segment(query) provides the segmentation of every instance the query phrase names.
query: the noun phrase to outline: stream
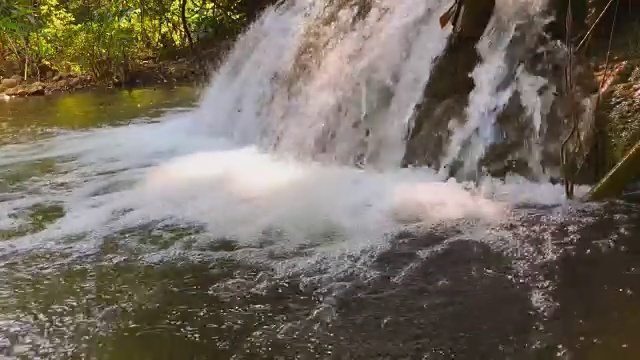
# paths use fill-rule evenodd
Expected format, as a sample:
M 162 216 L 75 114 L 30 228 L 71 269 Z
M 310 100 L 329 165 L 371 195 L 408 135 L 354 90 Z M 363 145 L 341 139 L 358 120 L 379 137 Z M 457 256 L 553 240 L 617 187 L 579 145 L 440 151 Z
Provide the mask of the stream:
M 633 359 L 640 354 L 636 341 L 640 333 L 640 255 L 638 207 L 631 204 L 582 205 L 564 203 L 559 187 L 521 182 L 485 184 L 496 199 L 501 193 L 528 192 L 539 204 L 522 197 L 506 209 L 493 206 L 510 202 L 473 197 L 458 185 L 423 180 L 423 174 L 368 173 L 349 169 L 306 168 L 265 158 L 253 149 L 239 149 L 197 136 L 192 127 L 196 94 L 191 88 L 168 90 L 136 90 L 132 92 L 82 93 L 0 104 L 3 134 L 0 213 L 0 354 L 8 359 L 53 359 L 358 358 L 520 358 Z M 404 210 L 403 230 L 390 234 L 380 212 Z M 428 228 L 415 227 L 416 218 L 435 206 Z M 401 197 L 402 186 L 409 186 L 422 203 Z M 258 227 L 269 223 L 289 232 L 280 234 L 278 228 Z
M 450 29 L 442 29 L 438 20 L 451 3 L 443 0 L 376 1 L 372 2 L 289 0 L 269 9 L 239 40 L 206 88 L 188 87 L 82 92 L 0 102 L 0 359 L 542 359 L 640 359 L 640 205 L 628 202 L 587 203 L 565 200 L 563 186 L 507 174 L 504 179 L 481 177 L 471 183 L 447 179 L 436 169 L 400 166 L 413 116 L 436 60 L 448 41 Z M 442 116 L 427 121 L 447 121 L 452 141 L 444 148 L 447 161 L 463 156 L 470 169 L 495 140 L 495 118 L 517 87 L 525 104 L 534 104 L 520 120 L 542 130 L 549 106 L 541 106 L 543 78 L 516 84 L 525 71 L 505 71 L 507 61 L 522 55 L 508 45 L 522 40 L 512 23 L 525 24 L 519 31 L 538 33 L 543 0 L 500 0 L 481 44 L 482 57 L 472 76 L 477 85 L 469 95 L 466 123 Z M 575 195 L 585 194 L 589 187 L 579 186 Z

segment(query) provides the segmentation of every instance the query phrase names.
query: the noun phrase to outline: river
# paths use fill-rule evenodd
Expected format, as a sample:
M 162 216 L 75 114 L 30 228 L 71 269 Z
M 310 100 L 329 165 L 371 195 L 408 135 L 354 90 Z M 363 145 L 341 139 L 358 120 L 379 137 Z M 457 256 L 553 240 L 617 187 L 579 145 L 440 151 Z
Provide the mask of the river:
M 451 5 L 445 0 L 416 0 L 367 2 L 290 0 L 268 10 L 239 40 L 207 87 L 83 92 L 37 98 L 0 100 L 0 359 L 635 359 L 640 357 L 640 241 L 639 205 L 618 201 L 596 204 L 565 200 L 563 186 L 508 175 L 505 179 L 481 178 L 474 182 L 449 181 L 433 168 L 400 168 L 407 130 L 435 62 L 451 33 L 441 28 L 438 17 Z M 469 95 L 466 124 L 445 117 L 454 139 L 445 150 L 448 159 L 462 156 L 471 170 L 495 137 L 495 118 L 517 87 L 531 108 L 522 120 L 541 130 L 548 114 L 539 91 L 546 80 L 516 84 L 523 71 L 511 72 L 505 64 L 526 53 L 508 47 L 522 40 L 511 24 L 526 24 L 519 31 L 540 31 L 542 0 L 500 0 L 486 36 L 481 41 L 482 59 L 471 75 L 478 86 Z M 516 20 L 533 19 L 534 27 Z M 578 197 L 589 188 L 577 187 Z
M 208 161 L 216 167 L 215 155 L 200 153 L 201 159 L 188 157 L 197 150 L 220 146 L 198 137 L 185 123 L 192 117 L 197 92 L 189 88 L 82 93 L 0 104 L 3 125 L 0 266 L 0 353 L 6 358 L 187 359 L 222 358 L 421 358 L 519 358 L 632 359 L 640 354 L 636 340 L 640 334 L 640 254 L 638 207 L 622 203 L 594 206 L 564 203 L 552 186 L 529 186 L 528 190 L 554 194 L 546 205 L 515 205 L 496 222 L 490 204 L 466 198 L 453 187 L 442 187 L 451 205 L 461 212 L 427 201 L 424 206 L 439 206 L 441 220 L 426 229 L 407 230 L 381 239 L 371 214 L 363 214 L 403 181 L 390 174 L 361 176 L 348 170 L 305 170 L 322 179 L 305 184 L 288 170 L 253 153 L 226 154 L 243 166 L 260 167 L 257 172 L 243 172 L 226 163 L 228 189 L 259 198 L 265 190 L 283 198 L 288 191 L 303 202 L 295 206 L 285 199 L 262 198 L 264 207 L 254 208 L 224 197 L 194 179 L 209 179 L 211 187 L 222 186 L 214 170 L 197 169 Z M 178 156 L 185 162 L 155 178 L 167 198 L 150 206 L 126 202 L 135 183 Z M 266 232 L 253 234 L 255 222 L 269 221 L 300 231 L 303 240 Z M 123 207 L 121 217 L 141 211 L 140 215 L 118 222 L 114 203 Z M 367 187 L 359 199 L 341 200 L 343 196 Z M 235 239 L 224 236 L 235 227 L 246 229 Z M 327 221 L 326 227 L 309 228 L 309 222 Z M 469 200 L 481 210 L 464 209 Z M 306 191 L 319 193 L 324 199 L 302 194 Z M 267 176 L 259 187 L 254 176 Z M 353 228 L 337 223 L 342 216 Z M 286 220 L 304 223 L 300 229 Z M 289 182 L 285 190 L 279 189 L 281 181 Z

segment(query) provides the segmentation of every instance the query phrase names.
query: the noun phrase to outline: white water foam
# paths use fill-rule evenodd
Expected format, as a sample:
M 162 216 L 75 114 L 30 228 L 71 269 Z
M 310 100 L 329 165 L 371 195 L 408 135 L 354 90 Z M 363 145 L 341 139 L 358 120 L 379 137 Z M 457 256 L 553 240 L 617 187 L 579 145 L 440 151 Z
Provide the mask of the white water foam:
M 253 146 L 239 147 L 225 140 L 196 133 L 197 117 L 188 113 L 158 124 L 137 125 L 64 136 L 37 144 L 10 147 L 14 157 L 4 155 L 3 160 L 21 162 L 30 148 L 40 149 L 40 158 L 63 156 L 69 160 L 61 165 L 63 172 L 53 180 L 45 178 L 31 185 L 39 192 L 0 203 L 0 212 L 7 221 L 9 213 L 36 203 L 58 203 L 64 206 L 67 215 L 43 231 L 36 234 L 0 243 L 5 251 L 26 246 L 55 246 L 56 241 L 75 235 L 89 234 L 96 240 L 120 230 L 140 226 L 159 220 L 175 224 L 202 224 L 211 238 L 229 238 L 248 246 L 264 239 L 265 231 L 278 230 L 279 246 L 294 247 L 325 242 L 332 246 L 355 250 L 374 245 L 384 246 L 386 236 L 408 229 L 415 230 L 442 222 L 475 219 L 494 223 L 505 219 L 511 206 L 523 203 L 540 203 L 557 204 L 564 201 L 561 187 L 547 184 L 534 184 L 518 178 L 508 179 L 507 184 L 497 180 L 487 182 L 476 191 L 470 191 L 468 184 L 439 181 L 435 173 L 428 169 L 402 169 L 386 171 L 361 170 L 350 167 L 294 161 L 263 152 Z M 29 155 L 28 160 L 37 160 L 37 156 Z
M 301 92 L 285 104 L 283 84 L 271 79 L 289 73 L 305 30 L 323 12 L 320 2 L 296 0 L 269 11 L 239 42 L 209 88 L 198 109 L 166 118 L 163 122 L 66 134 L 44 142 L 3 147 L 0 164 L 13 164 L 47 158 L 61 158 L 59 173 L 35 181 L 19 198 L 0 203 L 3 228 L 18 225 L 9 215 L 34 203 L 58 203 L 65 207 L 65 216 L 42 231 L 0 243 L 0 252 L 55 246 L 71 236 L 84 235 L 100 244 L 104 237 L 124 229 L 139 227 L 158 221 L 175 224 L 195 224 L 204 226 L 208 237 L 232 239 L 245 246 L 256 245 L 268 237 L 278 246 L 295 249 L 302 246 L 357 251 L 364 247 L 385 246 L 387 237 L 403 230 L 419 231 L 442 222 L 473 220 L 494 224 L 507 218 L 511 207 L 524 203 L 558 204 L 564 202 L 562 187 L 531 183 L 512 177 L 506 183 L 489 179 L 478 189 L 451 181 L 443 182 L 431 169 L 399 169 L 386 166 L 399 160 L 398 144 L 429 75 L 432 60 L 443 50 L 448 33 L 440 29 L 436 20 L 447 4 L 442 1 L 379 1 L 363 21 L 325 51 L 322 65 L 301 83 Z M 376 144 L 383 167 L 363 169 L 297 159 L 265 151 L 263 139 L 280 139 L 283 150 L 310 152 L 314 136 L 340 106 L 351 109 L 338 120 L 336 146 L 353 146 L 352 115 L 362 116 L 361 95 L 392 79 L 393 96 L 385 110 L 371 114 L 379 117 L 372 131 Z M 473 101 L 468 113 L 479 127 L 486 103 Z M 494 86 L 478 86 L 475 97 L 484 98 L 495 95 Z M 504 53 L 487 46 L 483 54 L 499 63 Z M 368 81 L 379 84 L 370 88 L 359 85 Z M 345 9 L 344 16 L 353 16 L 353 9 Z M 364 109 L 370 110 L 366 95 Z

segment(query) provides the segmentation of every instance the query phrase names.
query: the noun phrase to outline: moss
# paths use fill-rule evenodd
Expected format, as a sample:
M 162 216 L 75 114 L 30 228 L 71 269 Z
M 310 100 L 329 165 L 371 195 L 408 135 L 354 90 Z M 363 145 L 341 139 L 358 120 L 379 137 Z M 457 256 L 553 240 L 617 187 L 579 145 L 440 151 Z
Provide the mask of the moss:
M 0 192 L 8 192 L 13 190 L 21 184 L 35 177 L 41 176 L 55 172 L 57 168 L 56 163 L 52 158 L 28 163 L 23 163 L 16 167 L 0 167 Z
M 162 226 L 158 227 L 156 223 L 152 223 L 147 225 L 124 230 L 118 233 L 118 238 L 124 238 L 136 241 L 141 245 L 151 246 L 163 250 L 168 249 L 180 241 L 185 240 L 204 231 L 203 227 L 195 226 Z
M 588 51 L 591 59 L 597 69 L 596 75 L 601 81 L 606 69 L 607 76 L 605 80 L 601 101 L 598 111 L 598 117 L 603 135 L 598 146 L 599 152 L 598 157 L 602 159 L 606 166 L 603 171 L 610 171 L 640 139 L 640 18 L 638 10 L 633 10 L 630 1 L 621 1 L 618 15 L 616 19 L 615 27 L 612 27 L 614 11 L 608 11 L 598 24 L 589 43 Z M 606 1 L 596 0 L 590 0 L 591 9 L 590 22 L 594 21 L 606 4 Z M 609 38 L 613 29 L 613 34 L 610 53 L 608 53 L 609 47 Z
M 11 229 L 0 229 L 0 241 L 8 240 L 19 237 L 39 232 L 45 229 L 50 224 L 65 216 L 65 211 L 63 206 L 59 204 L 36 204 L 26 209 L 17 211 L 8 216 L 21 221 L 22 223 L 16 227 Z

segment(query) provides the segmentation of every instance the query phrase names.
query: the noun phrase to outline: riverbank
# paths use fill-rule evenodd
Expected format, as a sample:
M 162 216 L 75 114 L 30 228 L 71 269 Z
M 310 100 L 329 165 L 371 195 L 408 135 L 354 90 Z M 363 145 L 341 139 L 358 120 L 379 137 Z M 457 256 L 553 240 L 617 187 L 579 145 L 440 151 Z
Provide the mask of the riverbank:
M 182 58 L 176 60 L 155 62 L 149 61 L 138 64 L 127 73 L 126 77 L 115 77 L 109 81 L 97 80 L 90 74 L 76 73 L 50 73 L 42 77 L 41 80 L 33 79 L 24 80 L 22 76 L 16 74 L 0 80 L 0 96 L 11 97 L 28 97 L 49 95 L 54 93 L 71 92 L 81 90 L 117 88 L 137 88 L 142 87 L 190 85 L 202 83 L 208 81 L 210 70 L 219 56 L 210 55 L 210 59 L 205 62 L 199 61 L 194 57 Z

